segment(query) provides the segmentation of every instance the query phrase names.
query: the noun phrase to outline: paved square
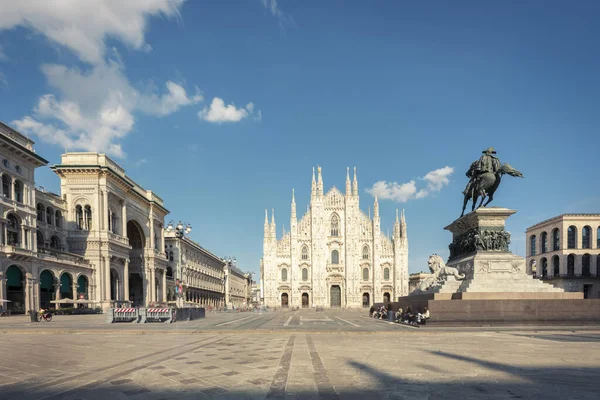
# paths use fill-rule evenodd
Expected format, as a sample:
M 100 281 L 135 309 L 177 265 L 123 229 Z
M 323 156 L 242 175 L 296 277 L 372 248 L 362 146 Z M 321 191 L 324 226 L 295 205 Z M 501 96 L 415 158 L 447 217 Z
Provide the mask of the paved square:
M 252 316 L 242 321 L 247 315 L 227 315 L 211 314 L 203 321 L 178 324 L 148 324 L 141 326 L 96 324 L 91 320 L 58 318 L 50 324 L 32 324 L 16 319 L 1 319 L 0 399 L 202 399 L 206 398 L 229 399 L 445 399 L 449 398 L 466 399 L 596 399 L 600 390 L 600 331 L 593 328 L 549 330 L 489 329 L 410 329 L 362 318 L 363 312 L 327 312 L 326 328 L 309 324 L 311 319 L 326 319 L 315 314 L 286 312 Z M 229 321 L 227 332 L 215 326 Z M 283 326 L 290 316 L 297 326 Z M 274 327 L 265 331 L 265 325 Z

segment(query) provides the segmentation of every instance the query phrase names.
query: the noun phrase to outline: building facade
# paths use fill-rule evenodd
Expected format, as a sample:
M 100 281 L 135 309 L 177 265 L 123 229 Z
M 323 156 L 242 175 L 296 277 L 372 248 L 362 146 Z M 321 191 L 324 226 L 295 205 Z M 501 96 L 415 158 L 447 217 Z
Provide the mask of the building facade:
M 397 212 L 392 237 L 388 237 L 381 233 L 378 201 L 375 197 L 373 219 L 360 210 L 357 178 L 355 169 L 352 183 L 347 169 L 345 196 L 335 186 L 324 194 L 321 168 L 319 166 L 317 180 L 313 169 L 309 210 L 298 220 L 296 216 L 296 205 L 293 191 L 291 207 L 290 230 L 277 240 L 274 211 L 269 225 L 268 215 L 265 210 L 263 253 L 261 264 L 261 282 L 265 305 L 272 307 L 369 307 L 376 301 L 389 301 L 408 294 L 408 243 L 404 213 L 399 220 Z
M 168 291 L 168 286 L 175 289 L 171 278 L 175 266 L 166 247 L 164 231 L 164 219 L 168 212 L 161 198 L 151 191 L 143 188 L 125 174 L 124 170 L 106 155 L 92 152 L 69 152 L 62 155 L 60 164 L 50 167 L 60 177 L 60 195 L 35 187 L 35 170 L 49 163 L 34 152 L 34 142 L 8 126 L 0 122 L 0 256 L 0 300 L 9 300 L 0 304 L 12 313 L 23 313 L 41 308 L 56 307 L 57 303 L 72 304 L 77 301 L 106 309 L 118 305 L 146 306 L 166 302 L 173 293 Z M 186 293 L 192 301 L 205 305 L 217 303 L 224 298 L 224 262 L 188 239 L 183 239 L 179 245 L 183 280 L 190 283 Z
M 226 260 L 224 269 L 225 279 L 225 289 L 226 307 L 231 308 L 232 306 L 239 307 L 248 307 L 250 303 L 251 283 L 251 274 L 241 271 L 232 260 Z
M 600 298 L 600 214 L 563 214 L 534 225 L 526 230 L 527 266 L 528 273 L 548 281 L 554 285 L 570 292 L 583 292 L 585 298 Z
M 94 279 L 93 266 L 82 256 L 68 252 L 67 242 L 68 234 L 66 227 L 68 221 L 66 202 L 59 196 L 35 187 L 35 168 L 47 165 L 47 161 L 35 153 L 32 141 L 6 125 L 0 122 L 0 178 L 2 182 L 0 201 L 0 215 L 2 225 L 0 243 L 0 300 L 9 300 L 1 305 L 13 313 L 25 313 L 43 306 L 48 307 L 51 301 L 62 299 L 73 299 L 90 293 Z
M 205 249 L 195 242 L 174 230 L 165 230 L 165 251 L 168 259 L 167 272 L 167 301 L 176 303 L 177 297 L 176 284 L 179 280 L 181 284 L 184 303 L 206 307 L 224 307 L 225 285 L 225 261 Z

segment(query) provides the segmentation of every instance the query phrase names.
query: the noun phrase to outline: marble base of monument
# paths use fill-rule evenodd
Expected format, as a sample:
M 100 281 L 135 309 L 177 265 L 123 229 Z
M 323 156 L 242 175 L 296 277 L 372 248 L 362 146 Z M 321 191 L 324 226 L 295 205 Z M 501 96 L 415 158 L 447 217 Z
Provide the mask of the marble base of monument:
M 411 306 L 414 311 L 420 311 L 427 305 L 431 316 L 430 323 L 450 325 L 473 324 L 553 324 L 600 323 L 600 301 L 584 300 L 582 292 L 568 292 L 528 275 L 526 271 L 524 258 L 509 252 L 510 234 L 504 230 L 506 219 L 516 211 L 503 208 L 481 208 L 458 219 L 444 229 L 453 233 L 453 240 L 450 246 L 450 256 L 447 264 L 432 268 L 432 276 L 441 278 L 429 280 L 434 284 L 418 289 L 410 295 L 399 298 L 394 308 Z

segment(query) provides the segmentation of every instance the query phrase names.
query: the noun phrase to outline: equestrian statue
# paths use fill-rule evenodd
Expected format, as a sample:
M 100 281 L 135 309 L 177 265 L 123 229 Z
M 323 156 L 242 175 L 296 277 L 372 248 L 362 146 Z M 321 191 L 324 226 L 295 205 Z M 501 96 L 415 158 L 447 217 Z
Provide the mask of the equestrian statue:
M 465 175 L 470 179 L 463 193 L 464 199 L 461 217 L 463 216 L 468 201 L 472 200 L 472 212 L 477 208 L 487 206 L 493 199 L 494 194 L 501 182 L 502 176 L 506 174 L 515 177 L 523 177 L 522 173 L 511 166 L 507 163 L 502 164 L 499 159 L 495 156 L 496 152 L 494 148 L 490 147 L 482 152 L 483 154 L 480 159 L 473 162 Z M 478 198 L 480 200 L 479 204 L 476 208 Z

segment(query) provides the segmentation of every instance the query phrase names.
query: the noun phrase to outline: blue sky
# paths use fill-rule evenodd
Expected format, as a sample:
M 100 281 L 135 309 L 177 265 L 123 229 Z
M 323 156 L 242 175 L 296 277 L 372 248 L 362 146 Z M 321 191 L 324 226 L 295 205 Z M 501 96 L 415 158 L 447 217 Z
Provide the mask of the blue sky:
M 442 229 L 460 214 L 466 169 L 489 145 L 497 148 L 499 158 L 522 171 L 526 179 L 505 178 L 493 204 L 518 210 L 506 226 L 513 234 L 512 251 L 524 256 L 526 227 L 547 218 L 566 212 L 600 212 L 600 187 L 596 184 L 600 118 L 599 3 L 592 1 L 427 2 L 423 4 L 395 1 L 302 1 L 280 0 L 176 1 L 154 0 L 121 6 L 118 2 L 85 2 L 86 7 L 74 8 L 70 2 L 56 1 L 46 8 L 33 1 L 3 2 L 0 18 L 0 119 L 34 139 L 38 153 L 55 164 L 65 149 L 106 151 L 139 183 L 163 197 L 171 219 L 189 221 L 194 227 L 191 237 L 216 254 L 235 256 L 241 269 L 258 272 L 262 248 L 264 209 L 275 208 L 278 236 L 289 223 L 291 192 L 294 187 L 299 213 L 309 201 L 312 166 L 322 165 L 326 191 L 333 185 L 344 188 L 346 166 L 357 166 L 362 208 L 367 211 L 374 201 L 369 191 L 377 182 L 383 231 L 391 230 L 396 208 L 405 208 L 409 238 L 409 271 L 425 270 L 429 253 L 446 254 L 451 235 Z M 37 171 L 37 184 L 58 192 L 60 182 L 48 168 Z

